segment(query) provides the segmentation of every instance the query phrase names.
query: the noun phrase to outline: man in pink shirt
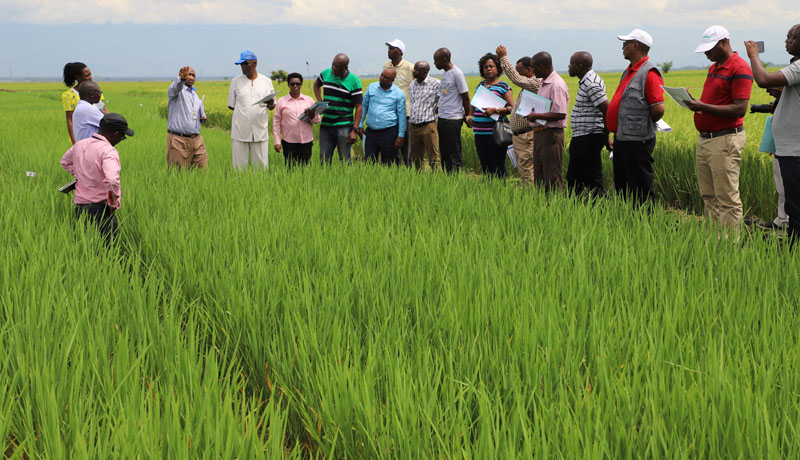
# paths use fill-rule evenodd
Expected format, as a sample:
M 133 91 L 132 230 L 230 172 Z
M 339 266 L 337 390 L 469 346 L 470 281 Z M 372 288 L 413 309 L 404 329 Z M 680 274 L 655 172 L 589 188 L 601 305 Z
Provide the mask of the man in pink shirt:
M 75 214 L 78 218 L 85 213 L 87 218 L 97 225 L 108 242 L 116 238 L 118 225 L 115 212 L 120 206 L 121 191 L 120 182 L 120 163 L 119 152 L 113 147 L 128 136 L 134 136 L 134 131 L 128 128 L 127 121 L 120 114 L 108 113 L 101 119 L 97 133 L 76 143 L 65 153 L 60 162 L 63 168 L 76 178 L 74 202 L 76 206 Z
M 306 96 L 301 93 L 303 78 L 300 73 L 290 73 L 287 78 L 290 93 L 278 99 L 274 114 L 273 123 L 274 147 L 277 152 L 283 151 L 288 166 L 290 167 L 297 163 L 308 164 L 312 154 L 313 140 L 313 133 L 312 124 L 320 122 L 320 116 L 310 109 L 314 104 L 314 100 L 310 97 Z M 299 118 L 304 115 L 303 121 Z
M 567 125 L 569 90 L 566 83 L 553 68 L 552 59 L 549 53 L 542 51 L 532 57 L 532 63 L 535 77 L 543 79 L 537 95 L 551 100 L 552 104 L 548 113 L 538 113 L 532 112 L 526 117 L 532 124 L 534 135 L 534 181 L 536 185 L 544 185 L 547 192 L 554 188 L 563 191 L 562 166 L 562 158 L 565 140 L 564 130 Z

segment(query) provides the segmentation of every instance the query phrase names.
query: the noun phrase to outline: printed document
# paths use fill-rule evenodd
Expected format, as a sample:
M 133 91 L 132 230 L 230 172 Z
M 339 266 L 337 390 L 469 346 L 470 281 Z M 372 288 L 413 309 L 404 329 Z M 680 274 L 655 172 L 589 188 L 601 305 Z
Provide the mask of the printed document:
M 525 117 L 532 112 L 539 113 L 547 113 L 551 111 L 552 101 L 528 90 L 522 90 L 520 103 L 516 114 Z M 545 120 L 536 120 L 535 123 L 544 126 L 548 122 Z
M 690 100 L 694 99 L 689 95 L 687 88 L 679 87 L 667 87 L 662 85 L 663 90 L 680 106 L 689 109 L 683 101 L 686 100 Z
M 492 92 L 483 86 L 479 86 L 476 90 L 471 102 L 472 106 L 480 110 L 487 108 L 502 108 L 506 106 L 506 100 Z M 489 116 L 496 121 L 501 117 L 496 113 Z

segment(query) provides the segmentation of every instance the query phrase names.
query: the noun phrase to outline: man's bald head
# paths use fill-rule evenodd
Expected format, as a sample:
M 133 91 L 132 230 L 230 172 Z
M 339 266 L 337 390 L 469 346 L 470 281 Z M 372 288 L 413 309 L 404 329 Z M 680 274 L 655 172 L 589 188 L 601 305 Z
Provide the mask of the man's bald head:
M 430 70 L 430 66 L 428 62 L 424 61 L 417 61 L 414 65 L 412 72 L 413 78 L 417 80 L 420 83 L 424 82 L 424 81 L 428 75 Z
M 100 97 L 102 93 L 98 84 L 90 80 L 81 82 L 76 89 L 79 93 L 80 99 L 94 104 L 100 101 Z
M 338 53 L 334 58 L 332 64 L 332 71 L 334 75 L 341 78 L 345 77 L 347 74 L 350 61 L 348 56 L 343 53 Z
M 435 51 L 433 57 L 435 67 L 440 70 L 448 70 L 452 67 L 451 60 L 451 53 L 449 49 L 443 47 Z
M 786 49 L 789 54 L 796 57 L 800 56 L 800 24 L 796 24 L 792 26 L 787 34 L 786 45 Z
M 585 51 L 578 51 L 571 56 L 568 68 L 569 75 L 573 77 L 583 78 L 583 77 L 592 67 L 593 63 L 593 59 L 591 54 Z
M 397 73 L 394 68 L 386 68 L 381 74 L 379 80 L 379 84 L 384 90 L 388 90 L 392 85 L 396 77 Z
M 553 72 L 552 59 L 551 55 L 545 51 L 541 51 L 532 56 L 531 60 L 536 77 L 541 78 L 545 78 Z

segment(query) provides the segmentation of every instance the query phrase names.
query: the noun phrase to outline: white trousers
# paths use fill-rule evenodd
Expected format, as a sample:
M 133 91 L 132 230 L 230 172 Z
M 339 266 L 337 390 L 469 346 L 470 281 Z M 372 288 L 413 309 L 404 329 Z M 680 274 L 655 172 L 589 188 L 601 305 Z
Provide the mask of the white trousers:
M 784 227 L 788 225 L 789 217 L 785 210 L 785 190 L 783 184 L 779 163 L 773 154 L 773 174 L 777 192 L 778 194 L 778 199 L 777 216 L 773 222 L 776 225 Z
M 268 165 L 268 154 L 269 150 L 268 141 L 256 142 L 247 142 L 232 140 L 232 162 L 234 168 L 242 171 L 246 170 L 249 162 L 253 165 L 254 168 L 267 169 Z

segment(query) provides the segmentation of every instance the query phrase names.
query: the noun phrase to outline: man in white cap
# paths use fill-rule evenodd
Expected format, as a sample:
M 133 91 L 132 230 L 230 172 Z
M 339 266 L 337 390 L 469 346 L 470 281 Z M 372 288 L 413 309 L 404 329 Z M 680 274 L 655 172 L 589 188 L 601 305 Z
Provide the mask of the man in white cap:
M 407 122 L 410 115 L 411 102 L 409 96 L 409 86 L 414 79 L 413 74 L 414 65 L 409 61 L 403 58 L 405 50 L 405 46 L 404 42 L 398 39 L 393 40 L 385 43 L 388 48 L 387 54 L 389 59 L 383 64 L 383 70 L 391 68 L 396 71 L 396 78 L 393 84 L 401 89 L 405 94 L 406 102 L 406 114 Z M 410 142 L 405 142 L 401 151 L 402 160 L 407 166 L 411 165 L 409 154 L 409 148 Z M 403 136 L 408 140 L 408 132 Z
M 617 36 L 623 43 L 622 50 L 624 58 L 630 62 L 608 107 L 606 121 L 608 131 L 615 134 L 613 142 L 609 141 L 609 146 L 613 148 L 614 181 L 617 192 L 634 199 L 639 205 L 654 198 L 653 185 L 653 159 L 652 154 L 656 141 L 656 123 L 664 114 L 663 78 L 654 64 L 649 61 L 648 53 L 653 43 L 652 37 L 646 31 L 635 29 L 628 34 Z
M 700 100 L 692 99 L 683 102 L 695 113 L 694 122 L 699 134 L 696 151 L 696 163 L 699 187 L 704 204 L 704 214 L 708 222 L 715 222 L 736 231 L 742 219 L 742 205 L 739 189 L 739 179 L 741 156 L 746 140 L 743 123 L 748 107 L 753 80 L 752 72 L 749 65 L 731 49 L 729 32 L 724 27 L 716 25 L 706 29 L 695 52 L 702 53 L 713 63 L 709 69 Z
M 266 97 L 275 93 L 272 80 L 256 71 L 257 57 L 252 51 L 246 50 L 240 53 L 240 58 L 234 64 L 241 66 L 242 74 L 233 78 L 231 82 L 228 99 L 228 108 L 233 111 L 231 130 L 233 168 L 240 170 L 246 170 L 249 162 L 256 168 L 267 169 L 269 147 L 268 130 L 269 118 L 267 109 L 272 110 L 276 107 L 274 98 L 258 103 Z

